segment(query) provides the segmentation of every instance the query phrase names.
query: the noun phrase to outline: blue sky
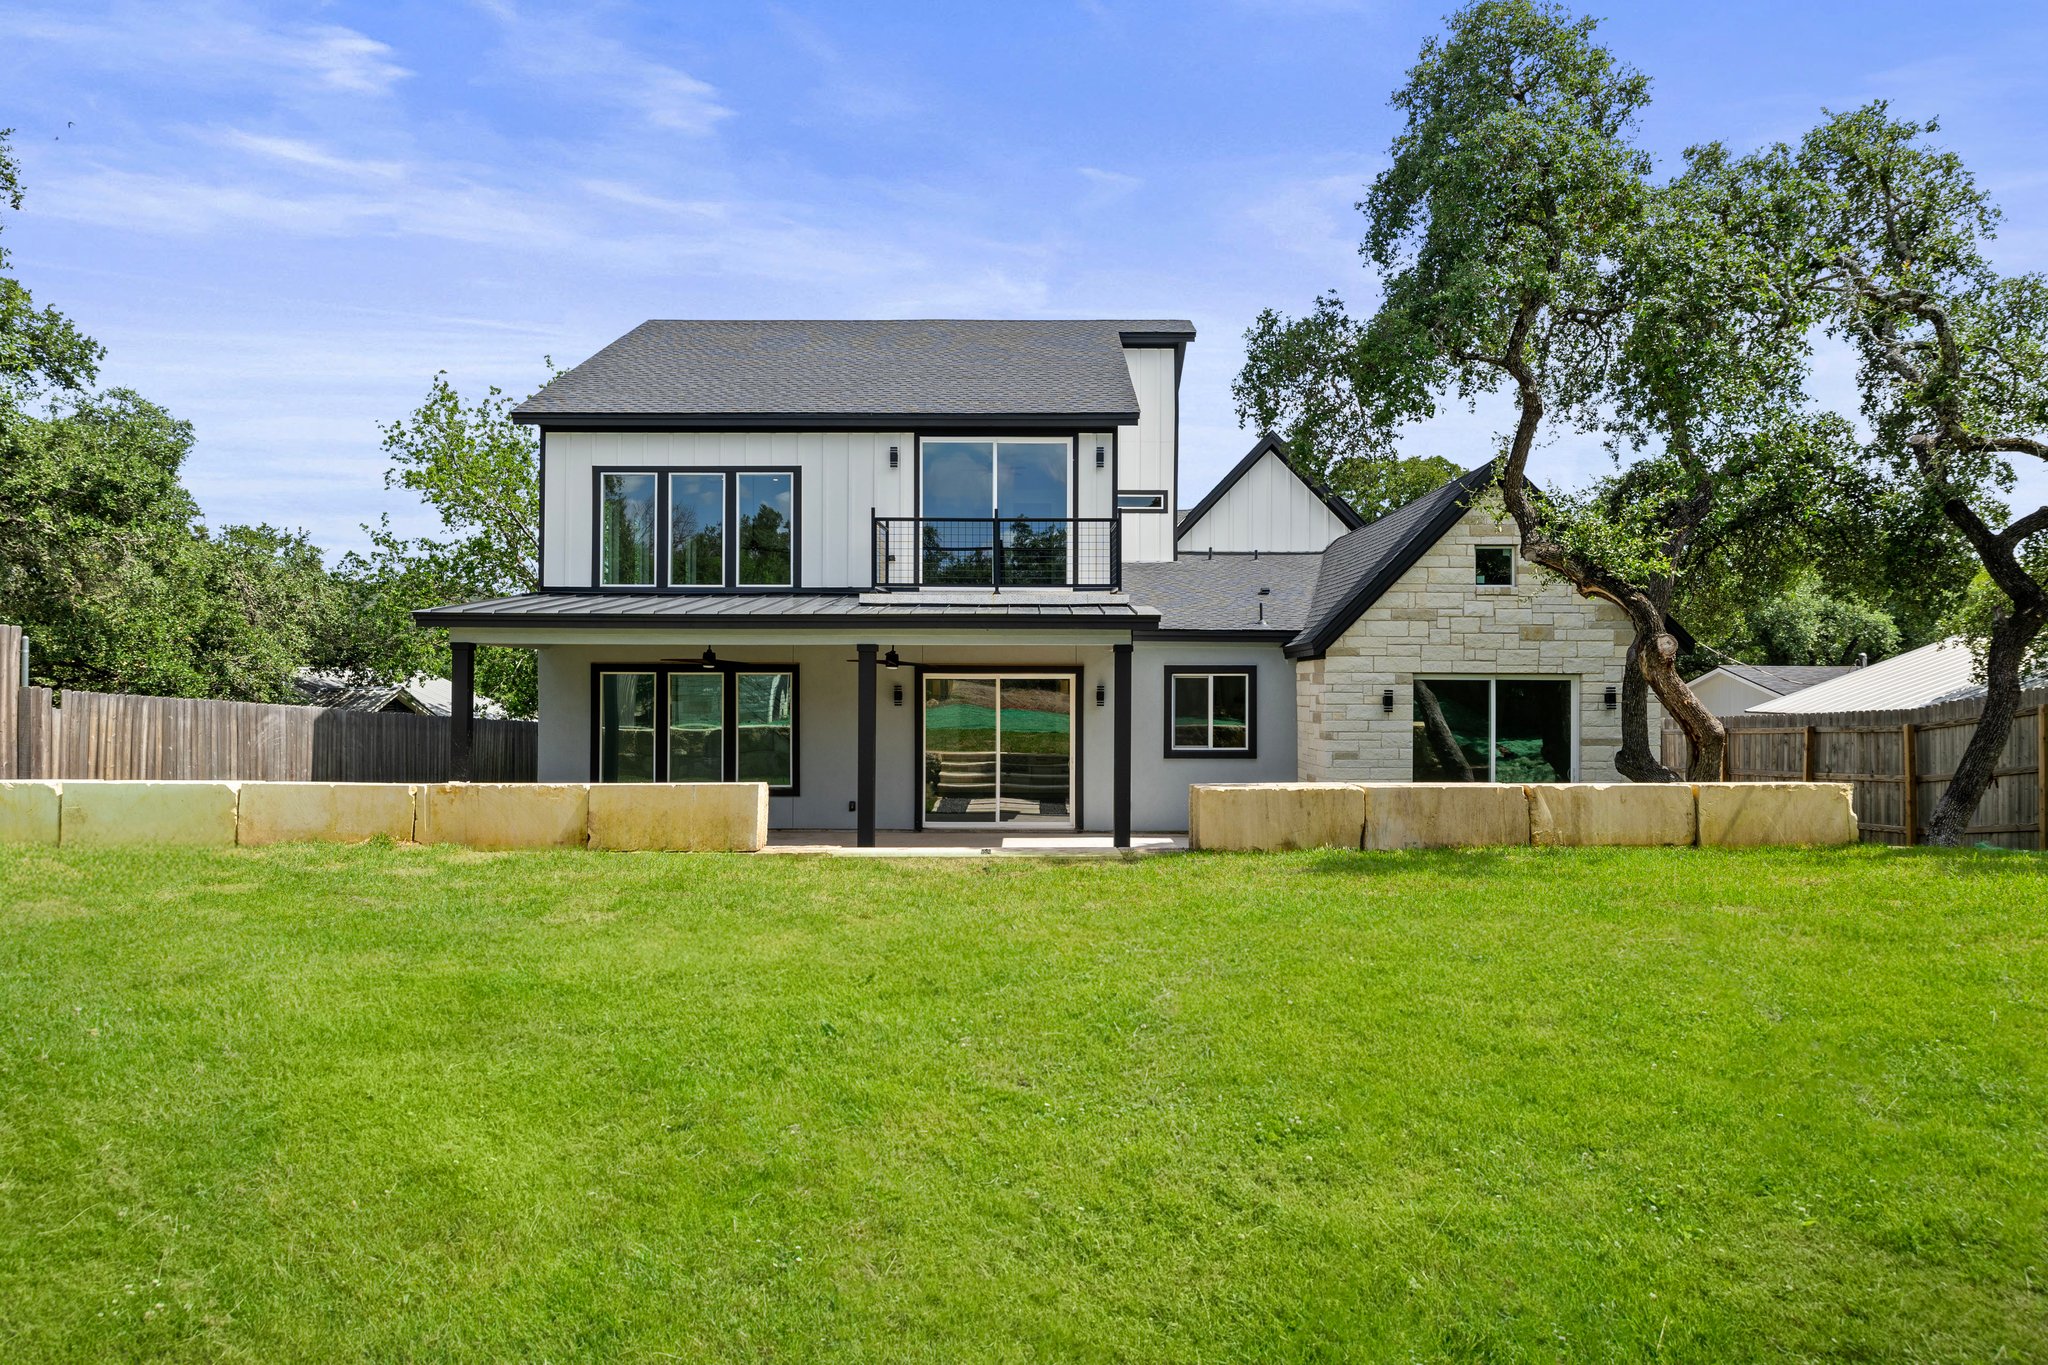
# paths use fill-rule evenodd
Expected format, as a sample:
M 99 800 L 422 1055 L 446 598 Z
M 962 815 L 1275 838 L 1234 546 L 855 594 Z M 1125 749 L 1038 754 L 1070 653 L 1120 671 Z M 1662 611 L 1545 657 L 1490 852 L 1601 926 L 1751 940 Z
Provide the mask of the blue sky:
M 376 423 L 407 413 L 440 367 L 466 389 L 532 390 L 545 354 L 570 364 L 647 316 L 1190 316 L 1201 330 L 1184 374 L 1183 468 L 1189 502 L 1246 449 L 1227 395 L 1246 325 L 1264 304 L 1296 311 L 1329 286 L 1368 306 L 1372 283 L 1355 256 L 1358 199 L 1395 129 L 1384 100 L 1448 5 L 1307 0 L 1147 3 L 682 5 L 90 3 L 0 6 L 0 126 L 13 125 L 30 197 L 3 226 L 22 278 L 109 347 L 103 381 L 135 387 L 198 426 L 189 480 L 211 519 L 305 526 L 331 549 L 361 544 L 359 524 L 389 510 L 403 530 L 427 529 L 408 502 L 383 492 Z M 1718 137 L 1742 148 L 1797 136 L 1820 112 L 1887 95 L 1905 115 L 1934 116 L 2008 211 L 1998 257 L 2007 269 L 2048 269 L 2048 109 L 2039 98 L 2048 13 L 2024 4 L 1778 3 L 1597 5 L 1608 43 L 1656 80 L 1644 135 L 1667 164 L 1686 144 Z M 1412 432 L 1409 448 L 1478 461 L 1506 410 L 1497 404 Z M 1544 455 L 1547 478 L 1580 476 L 1603 458 L 1586 442 L 1565 441 Z M 1846 366 L 1827 356 L 1819 391 L 1846 404 Z

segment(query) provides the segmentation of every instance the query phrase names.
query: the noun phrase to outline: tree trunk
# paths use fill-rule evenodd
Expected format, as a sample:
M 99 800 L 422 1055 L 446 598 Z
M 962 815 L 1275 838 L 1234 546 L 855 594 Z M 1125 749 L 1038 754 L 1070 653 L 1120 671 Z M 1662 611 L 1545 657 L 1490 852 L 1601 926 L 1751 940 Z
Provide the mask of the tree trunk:
M 1986 663 L 1987 690 L 1976 728 L 1928 824 L 1928 843 L 1952 847 L 1962 844 L 1979 804 L 1994 775 L 1998 759 L 2008 739 L 2021 694 L 2020 668 L 2032 643 L 2043 627 L 2045 614 L 2038 610 L 2016 610 L 1995 625 L 1990 640 Z
M 1705 708 L 1679 674 L 1676 662 L 1679 650 L 1677 639 L 1662 628 L 1661 621 L 1639 656 L 1649 686 L 1687 735 L 1692 753 L 1685 779 L 1694 782 L 1712 782 L 1720 779 L 1726 732 L 1718 718 Z M 1643 630 L 1643 622 L 1637 621 L 1639 635 Z
M 1677 782 L 1680 776 L 1662 762 L 1657 746 L 1651 742 L 1649 732 L 1648 684 L 1641 660 L 1645 639 L 1639 630 L 1629 645 L 1620 693 L 1622 744 L 1616 758 L 1616 769 L 1632 782 Z

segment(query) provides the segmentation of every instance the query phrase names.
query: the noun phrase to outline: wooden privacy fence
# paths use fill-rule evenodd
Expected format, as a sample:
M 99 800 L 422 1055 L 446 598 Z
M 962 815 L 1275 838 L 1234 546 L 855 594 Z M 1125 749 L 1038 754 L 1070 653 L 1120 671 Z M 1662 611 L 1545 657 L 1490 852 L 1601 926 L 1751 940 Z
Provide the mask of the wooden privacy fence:
M 1728 734 L 1724 781 L 1811 781 L 1850 782 L 1863 841 L 1913 845 L 1923 841 L 1927 825 L 1976 728 L 1983 699 L 1972 698 L 1900 711 L 1724 716 Z M 2048 689 L 2025 690 L 2006 743 L 1968 831 L 1968 840 L 2016 848 L 2048 849 L 2048 724 Z M 1682 771 L 1691 751 L 1681 728 L 1667 720 L 1661 737 L 1664 763 Z
M 48 688 L 21 686 L 21 630 L 0 625 L 0 778 L 43 779 L 437 782 L 449 780 L 449 721 L 445 717 L 363 712 L 302 706 L 65 691 L 60 698 Z M 533 782 L 537 771 L 537 724 L 529 721 L 475 721 L 475 781 Z

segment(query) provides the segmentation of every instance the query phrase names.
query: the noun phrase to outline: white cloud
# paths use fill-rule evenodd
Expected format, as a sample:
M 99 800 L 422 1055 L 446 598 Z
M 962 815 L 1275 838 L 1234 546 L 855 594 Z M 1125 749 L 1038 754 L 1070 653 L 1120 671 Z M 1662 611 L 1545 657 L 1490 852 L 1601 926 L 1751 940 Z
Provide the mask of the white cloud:
M 718 101 L 715 87 L 677 68 L 648 58 L 625 44 L 594 31 L 579 18 L 555 14 L 535 14 L 503 0 L 480 0 L 481 7 L 499 23 L 500 37 L 499 59 L 524 82 L 543 82 L 559 94 L 623 107 L 654 127 L 691 135 L 705 135 L 732 112 Z
M 407 169 L 400 161 L 346 157 L 301 139 L 259 134 L 239 129 L 225 129 L 214 136 L 220 144 L 303 170 L 323 172 L 342 178 L 387 181 L 402 178 Z
M 311 89 L 360 95 L 384 95 L 409 74 L 388 45 L 351 28 L 332 24 L 273 24 L 248 18 L 237 8 L 221 3 L 171 4 L 116 4 L 89 15 L 74 7 L 60 10 L 0 9 L 0 35 L 24 43 L 64 49 L 69 61 L 101 70 L 151 70 L 201 84 L 226 79 L 273 83 L 281 76 L 306 82 Z

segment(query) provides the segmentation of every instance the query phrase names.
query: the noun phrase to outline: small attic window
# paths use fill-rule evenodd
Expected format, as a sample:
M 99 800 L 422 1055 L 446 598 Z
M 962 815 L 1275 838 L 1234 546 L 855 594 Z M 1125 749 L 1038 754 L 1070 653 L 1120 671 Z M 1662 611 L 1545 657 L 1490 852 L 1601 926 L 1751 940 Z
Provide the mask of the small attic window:
M 1117 510 L 1121 512 L 1165 512 L 1167 498 L 1165 491 L 1121 491 L 1116 496 Z
M 1514 550 L 1512 546 L 1500 545 L 1480 545 L 1475 547 L 1475 584 L 1482 587 L 1508 587 L 1514 584 Z

